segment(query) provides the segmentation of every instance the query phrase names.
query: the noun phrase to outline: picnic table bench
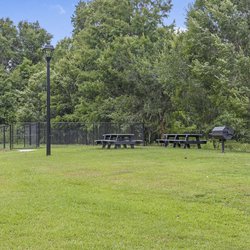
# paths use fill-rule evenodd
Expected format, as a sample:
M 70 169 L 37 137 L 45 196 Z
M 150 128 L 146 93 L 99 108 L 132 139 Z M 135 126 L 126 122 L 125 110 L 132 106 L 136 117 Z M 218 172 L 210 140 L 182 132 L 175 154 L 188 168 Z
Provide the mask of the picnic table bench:
M 103 148 L 107 147 L 109 150 L 113 144 L 115 148 L 121 148 L 122 144 L 124 148 L 127 148 L 127 146 L 131 146 L 131 148 L 134 148 L 134 146 L 143 142 L 142 140 L 135 140 L 134 138 L 134 134 L 104 134 L 103 137 L 103 139 L 95 140 L 96 144 L 102 145 L 102 149 Z
M 190 148 L 190 145 L 198 145 L 196 146 L 200 149 L 201 148 L 201 144 L 206 144 L 207 142 L 207 140 L 203 140 L 199 139 L 203 136 L 202 134 L 186 133 L 184 134 L 163 134 L 163 138 L 159 139 L 156 139 L 156 142 L 161 144 L 165 146 L 166 148 L 171 142 L 173 145 L 173 147 L 177 147 L 175 146 L 181 147 L 183 144 L 184 148 Z

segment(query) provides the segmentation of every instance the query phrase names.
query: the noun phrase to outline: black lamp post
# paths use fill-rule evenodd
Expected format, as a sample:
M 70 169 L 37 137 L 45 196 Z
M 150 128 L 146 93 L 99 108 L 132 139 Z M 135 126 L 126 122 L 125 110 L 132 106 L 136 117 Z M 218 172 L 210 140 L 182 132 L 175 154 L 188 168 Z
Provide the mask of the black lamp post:
M 47 127 L 47 131 L 46 150 L 46 155 L 49 156 L 51 155 L 51 132 L 50 113 L 50 60 L 51 60 L 54 49 L 55 48 L 51 45 L 48 44 L 43 47 L 43 49 L 44 53 L 47 64 L 47 114 L 46 119 Z

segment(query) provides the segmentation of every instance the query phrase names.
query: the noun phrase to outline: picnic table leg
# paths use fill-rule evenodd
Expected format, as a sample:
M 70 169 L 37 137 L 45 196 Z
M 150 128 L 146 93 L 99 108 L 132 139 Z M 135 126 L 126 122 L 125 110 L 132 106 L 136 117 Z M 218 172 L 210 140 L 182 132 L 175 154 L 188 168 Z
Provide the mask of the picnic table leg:
M 134 149 L 134 144 L 131 144 L 131 148 Z
M 199 138 L 196 139 L 197 143 L 197 148 L 200 149 L 201 149 L 201 146 L 199 142 Z
M 175 135 L 174 140 L 178 140 L 179 139 L 178 135 Z M 176 147 L 177 143 L 175 141 L 173 144 L 174 149 Z
M 184 148 L 187 149 L 185 148 L 190 148 L 190 146 L 187 142 L 189 138 L 187 134 L 185 137 L 185 138 Z

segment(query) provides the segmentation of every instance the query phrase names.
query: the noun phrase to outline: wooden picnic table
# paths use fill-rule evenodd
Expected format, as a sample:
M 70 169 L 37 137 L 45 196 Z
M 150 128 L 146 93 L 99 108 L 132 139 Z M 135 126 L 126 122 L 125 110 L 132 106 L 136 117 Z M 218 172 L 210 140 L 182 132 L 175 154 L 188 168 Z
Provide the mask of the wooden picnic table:
M 113 134 L 103 134 L 103 139 L 95 140 L 96 144 L 102 145 L 102 149 L 103 148 L 107 147 L 109 150 L 113 144 L 115 148 L 121 148 L 122 144 L 124 148 L 127 148 L 127 146 L 131 146 L 131 148 L 134 148 L 135 144 L 139 144 L 143 142 L 142 140 L 136 140 L 134 139 L 135 135 L 133 134 L 117 134 L 111 133 Z
M 161 144 L 165 146 L 166 148 L 171 142 L 173 145 L 173 147 L 177 147 L 175 146 L 181 147 L 182 144 L 185 148 L 190 148 L 190 145 L 198 145 L 196 146 L 200 149 L 201 148 L 201 144 L 206 144 L 207 142 L 207 140 L 201 140 L 201 137 L 203 137 L 203 134 L 189 133 L 186 133 L 182 134 L 163 134 L 163 138 L 159 139 L 156 140 L 156 142 Z

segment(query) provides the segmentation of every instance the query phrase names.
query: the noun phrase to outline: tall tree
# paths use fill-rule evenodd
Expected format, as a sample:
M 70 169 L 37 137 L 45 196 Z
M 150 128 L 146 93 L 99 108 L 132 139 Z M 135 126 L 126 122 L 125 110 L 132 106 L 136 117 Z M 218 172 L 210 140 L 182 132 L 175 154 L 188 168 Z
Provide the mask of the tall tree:
M 7 19 L 0 19 L 0 78 L 0 95 L 1 93 L 0 102 L 0 122 L 12 122 L 20 118 L 27 121 L 32 118 L 32 120 L 40 116 L 36 114 L 36 108 L 39 106 L 35 104 L 33 109 L 31 108 L 35 100 L 34 100 L 39 94 L 40 89 L 32 88 L 31 80 L 34 73 L 37 73 L 37 69 L 33 65 L 38 65 L 42 58 L 42 54 L 41 47 L 50 41 L 52 37 L 47 31 L 41 28 L 38 22 L 32 23 L 25 21 L 20 21 L 17 28 L 10 19 L 6 18 Z M 31 91 L 33 95 L 27 93 Z M 35 80 L 39 83 L 39 79 Z
M 4 68 L 9 70 L 13 68 L 18 62 L 18 49 L 20 45 L 18 38 L 18 33 L 16 28 L 12 21 L 9 18 L 3 19 L 4 18 L 0 19 L 0 64 L 4 66 Z
M 191 65 L 191 73 L 201 94 L 203 104 L 204 114 L 203 119 L 205 124 L 209 127 L 220 124 L 227 124 L 233 126 L 238 131 L 244 131 L 246 127 L 246 118 L 249 108 L 249 71 L 243 72 L 242 68 L 246 68 L 249 62 L 249 40 L 244 36 L 249 35 L 249 12 L 243 9 L 241 1 L 225 0 L 227 1 L 210 0 L 197 0 L 189 13 L 188 19 L 187 50 Z M 200 95 L 196 95 L 193 100 L 198 104 L 196 111 L 202 111 L 198 100 Z
M 140 115 L 138 108 L 138 99 L 135 93 L 140 84 L 150 84 L 154 79 L 146 78 L 142 81 L 140 80 L 139 65 L 138 61 L 146 60 L 144 73 L 149 67 L 153 68 L 152 64 L 156 58 L 155 53 L 159 53 L 165 38 L 171 39 L 171 33 L 167 27 L 164 27 L 164 20 L 167 16 L 171 6 L 170 1 L 165 1 L 161 0 L 153 1 L 144 0 L 140 1 L 108 0 L 103 1 L 96 0 L 86 3 L 81 1 L 76 8 L 73 18 L 74 32 L 72 48 L 70 55 L 74 62 L 63 64 L 70 68 L 70 72 L 74 72 L 74 83 L 70 84 L 76 92 L 72 96 L 76 99 L 78 103 L 75 111 L 76 117 L 86 117 L 86 119 L 117 120 L 126 119 L 124 114 L 123 118 L 119 115 L 124 111 L 125 106 L 128 108 L 126 113 L 130 120 L 142 120 L 146 118 Z M 62 72 L 63 82 L 67 79 Z M 125 105 L 118 105 L 119 101 Z
M 41 48 L 46 44 L 50 42 L 52 38 L 52 35 L 48 33 L 45 29 L 41 28 L 38 22 L 31 23 L 26 21 L 20 21 L 18 25 L 18 37 L 20 45 L 20 49 L 19 54 L 20 60 L 21 62 L 24 57 L 30 60 L 35 64 L 42 60 L 42 53 Z
M 16 98 L 15 94 L 13 91 L 12 85 L 10 80 L 9 79 L 9 75 L 6 71 L 2 65 L 0 65 L 0 124 L 7 124 L 15 121 L 15 114 Z

